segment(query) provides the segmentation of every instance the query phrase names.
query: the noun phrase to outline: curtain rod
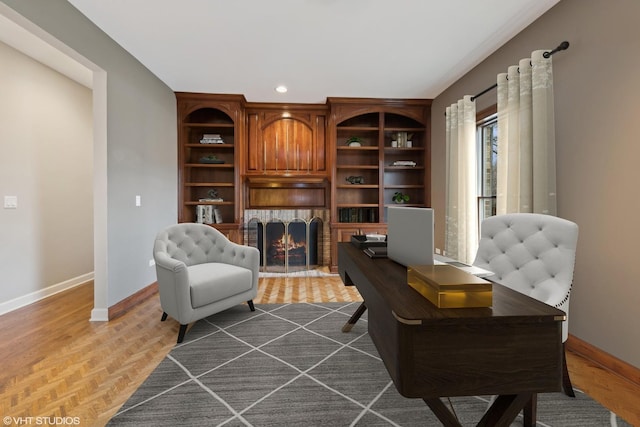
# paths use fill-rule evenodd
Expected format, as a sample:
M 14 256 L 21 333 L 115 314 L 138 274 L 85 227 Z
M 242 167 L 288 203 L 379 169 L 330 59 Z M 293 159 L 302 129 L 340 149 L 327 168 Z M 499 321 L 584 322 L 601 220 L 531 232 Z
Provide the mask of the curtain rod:
M 554 54 L 561 51 L 568 49 L 569 45 L 569 41 L 564 41 L 554 49 L 550 51 L 546 52 L 543 53 L 543 57 L 548 58 L 552 56 Z M 496 88 L 498 86 L 497 83 L 490 87 L 471 97 L 471 101 L 473 101 L 491 90 Z

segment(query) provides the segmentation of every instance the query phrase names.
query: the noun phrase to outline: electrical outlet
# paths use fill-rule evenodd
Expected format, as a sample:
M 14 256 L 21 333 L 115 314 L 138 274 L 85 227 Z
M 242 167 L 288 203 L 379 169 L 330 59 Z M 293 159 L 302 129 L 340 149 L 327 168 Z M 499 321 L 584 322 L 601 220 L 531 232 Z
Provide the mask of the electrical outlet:
M 17 196 L 4 196 L 4 208 L 7 209 L 17 209 Z
M 150 259 L 148 265 L 150 266 L 148 267 L 152 267 L 155 266 L 155 262 L 154 259 Z
M 136 195 L 135 198 L 135 205 L 136 207 L 140 207 L 141 205 L 141 197 L 140 195 Z

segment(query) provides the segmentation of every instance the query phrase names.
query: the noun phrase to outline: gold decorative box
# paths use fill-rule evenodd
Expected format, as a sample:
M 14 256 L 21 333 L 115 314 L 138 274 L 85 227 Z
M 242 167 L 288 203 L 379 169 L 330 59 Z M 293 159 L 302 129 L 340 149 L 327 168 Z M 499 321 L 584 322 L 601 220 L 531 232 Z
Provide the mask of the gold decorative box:
M 435 305 L 440 308 L 455 308 L 488 307 L 492 305 L 492 283 L 468 273 L 450 265 L 416 265 L 408 267 L 408 284 Z

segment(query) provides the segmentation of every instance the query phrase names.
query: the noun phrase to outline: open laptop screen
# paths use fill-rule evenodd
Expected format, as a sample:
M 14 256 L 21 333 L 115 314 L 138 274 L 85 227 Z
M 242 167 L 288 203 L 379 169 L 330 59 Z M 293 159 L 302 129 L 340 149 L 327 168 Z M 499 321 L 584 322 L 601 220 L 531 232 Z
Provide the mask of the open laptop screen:
M 387 212 L 387 254 L 389 258 L 405 266 L 414 265 L 434 265 L 433 255 L 434 251 L 434 230 L 433 209 L 427 208 L 390 206 Z

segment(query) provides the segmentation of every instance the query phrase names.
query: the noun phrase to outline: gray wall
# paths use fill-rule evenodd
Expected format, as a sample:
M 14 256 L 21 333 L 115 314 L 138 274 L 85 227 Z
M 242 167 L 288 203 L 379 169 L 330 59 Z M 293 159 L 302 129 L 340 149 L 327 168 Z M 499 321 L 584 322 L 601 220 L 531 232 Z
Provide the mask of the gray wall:
M 1 0 L 8 6 L 106 72 L 106 154 L 107 158 L 106 189 L 106 213 L 97 211 L 96 215 L 106 215 L 106 275 L 107 279 L 105 301 L 98 302 L 99 308 L 105 309 L 155 281 L 155 268 L 148 266 L 154 237 L 158 230 L 177 220 L 177 157 L 176 142 L 177 138 L 175 97 L 172 91 L 130 55 L 64 0 Z M 142 207 L 135 207 L 135 195 L 141 195 Z M 105 195 L 95 194 L 97 198 Z
M 571 43 L 570 49 L 553 56 L 556 124 L 558 215 L 576 222 L 580 228 L 576 267 L 570 305 L 569 333 L 635 366 L 640 368 L 640 341 L 637 329 L 640 310 L 640 263 L 637 259 L 640 232 L 638 187 L 640 183 L 638 122 L 640 118 L 640 25 L 640 2 L 636 0 L 562 0 L 553 8 L 441 94 L 434 100 L 432 114 L 433 207 L 437 213 L 436 246 L 443 248 L 445 164 L 444 109 L 465 94 L 474 95 L 495 83 L 496 75 L 537 49 L 554 48 L 564 39 Z M 477 109 L 481 110 L 496 102 L 495 90 L 477 99 Z
M 93 275 L 93 237 L 92 180 L 93 176 L 92 145 L 92 94 L 90 90 L 5 44 L 0 42 L 0 156 L 0 196 L 11 195 L 18 197 L 18 209 L 0 209 L 0 266 L 2 286 L 0 286 L 0 313 L 14 309 L 45 296 L 52 292 L 90 280 Z

